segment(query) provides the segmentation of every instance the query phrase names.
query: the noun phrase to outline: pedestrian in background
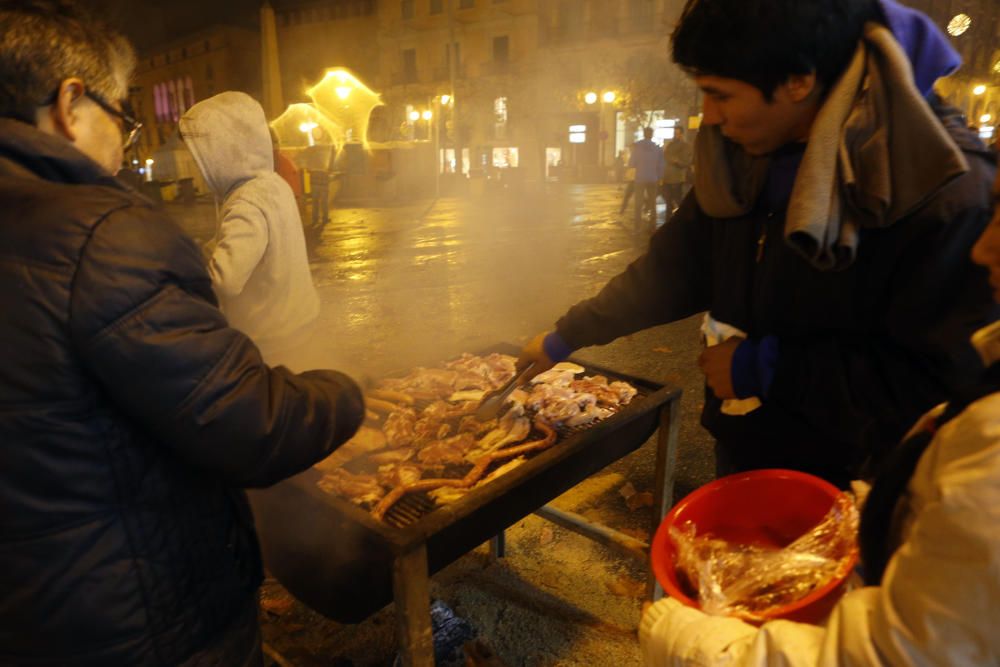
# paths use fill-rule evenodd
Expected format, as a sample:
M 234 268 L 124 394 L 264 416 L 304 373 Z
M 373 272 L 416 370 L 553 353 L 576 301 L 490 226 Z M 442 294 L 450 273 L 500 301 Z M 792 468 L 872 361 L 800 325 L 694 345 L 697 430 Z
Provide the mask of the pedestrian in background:
M 193 105 L 180 119 L 179 130 L 210 188 L 221 203 L 219 225 L 208 269 L 220 304 L 230 323 L 254 339 L 268 363 L 302 370 L 314 321 L 319 315 L 319 300 L 311 276 L 302 224 L 291 187 L 274 171 L 273 152 L 267 122 L 261 105 L 243 92 L 225 92 Z
M 254 524 L 243 487 L 266 487 L 310 467 L 352 436 L 364 416 L 363 399 L 354 381 L 332 370 L 296 375 L 283 368 L 268 368 L 251 339 L 228 324 L 219 310 L 199 247 L 160 209 L 113 177 L 140 126 L 124 105 L 135 58 L 124 38 L 64 0 L 0 0 L 0 312 L 0 542 L 0 664 L 40 667 L 118 666 L 146 667 L 223 665 L 257 667 L 263 664 L 258 619 L 258 590 L 263 573 Z M 271 172 L 269 138 L 262 127 L 261 142 Z M 244 159 L 242 151 L 227 156 L 235 163 Z
M 684 196 L 693 158 L 693 148 L 690 143 L 686 141 L 684 128 L 678 124 L 674 129 L 674 136 L 663 148 L 665 164 L 663 182 L 663 195 L 668 216 L 679 207 Z
M 643 217 L 648 214 L 651 216 L 651 228 L 655 228 L 656 210 L 656 201 L 659 184 L 664 172 L 665 163 L 662 149 L 652 140 L 653 130 L 650 126 L 643 129 L 644 138 L 633 145 L 629 162 L 629 166 L 635 168 L 635 177 L 634 184 L 635 194 L 634 233 L 639 234 L 642 230 Z
M 269 131 L 272 143 L 274 167 L 276 172 L 282 177 L 292 190 L 297 202 L 300 202 L 303 194 L 300 170 L 291 159 L 281 151 L 280 145 L 280 141 L 274 129 L 269 127 Z

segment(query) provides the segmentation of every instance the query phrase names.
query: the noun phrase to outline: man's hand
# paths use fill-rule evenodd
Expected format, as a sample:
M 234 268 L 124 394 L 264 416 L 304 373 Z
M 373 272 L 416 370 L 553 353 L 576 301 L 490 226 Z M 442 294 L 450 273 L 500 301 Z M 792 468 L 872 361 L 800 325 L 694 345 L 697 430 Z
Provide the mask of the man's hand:
M 731 338 L 720 344 L 706 348 L 699 357 L 699 365 L 706 378 L 706 382 L 716 396 L 723 400 L 737 398 L 734 391 L 732 379 L 732 365 L 733 357 L 738 346 L 743 342 L 744 338 Z
M 550 369 L 555 363 L 546 353 L 544 347 L 544 341 L 549 332 L 543 332 L 534 337 L 522 350 L 517 362 L 517 369 L 520 371 L 527 367 L 530 363 L 534 362 L 534 366 L 529 378 Z

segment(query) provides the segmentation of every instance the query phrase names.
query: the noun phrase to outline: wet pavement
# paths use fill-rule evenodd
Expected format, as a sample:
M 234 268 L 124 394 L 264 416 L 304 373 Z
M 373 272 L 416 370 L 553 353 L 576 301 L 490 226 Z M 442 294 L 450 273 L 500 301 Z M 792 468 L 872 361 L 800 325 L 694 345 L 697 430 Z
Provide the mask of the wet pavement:
M 311 268 L 323 305 L 312 352 L 314 365 L 373 377 L 508 342 L 518 345 L 551 325 L 569 306 L 593 294 L 644 250 L 632 233 L 630 215 L 619 216 L 620 186 L 570 186 L 553 184 L 523 191 L 490 193 L 480 198 L 427 200 L 403 206 L 331 209 L 331 219 L 311 245 Z M 482 547 L 435 575 L 431 591 L 468 619 L 507 665 L 631 665 L 639 661 L 634 631 L 641 603 L 643 567 L 562 529 L 530 516 L 508 530 L 508 558 L 493 562 Z M 703 380 L 697 369 L 698 317 L 631 335 L 604 347 L 582 350 L 578 358 L 624 373 L 683 388 L 676 498 L 713 478 L 710 439 L 698 424 Z M 272 582 L 264 587 L 264 633 L 269 645 L 294 665 L 382 665 L 392 663 L 394 625 L 391 606 L 356 626 L 335 625 L 300 606 Z M 652 490 L 653 441 L 566 495 L 556 504 L 647 540 L 650 508 L 628 509 L 620 489 L 628 482 L 638 491 Z M 168 210 L 197 240 L 207 240 L 214 231 L 214 205 L 201 203 L 192 206 L 168 205 Z

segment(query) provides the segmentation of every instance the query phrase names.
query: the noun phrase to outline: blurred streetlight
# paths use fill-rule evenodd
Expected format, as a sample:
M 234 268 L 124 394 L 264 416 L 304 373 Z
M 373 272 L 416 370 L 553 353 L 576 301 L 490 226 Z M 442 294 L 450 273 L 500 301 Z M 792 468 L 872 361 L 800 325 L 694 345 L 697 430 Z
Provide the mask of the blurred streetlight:
M 409 119 L 411 122 L 415 122 L 419 120 L 420 118 L 420 112 L 416 110 L 412 110 L 409 114 Z
M 299 124 L 299 130 L 307 135 L 308 145 L 313 147 L 315 144 L 315 140 L 312 132 L 318 127 L 318 123 L 311 121 L 307 121 Z
M 600 101 L 600 108 L 598 112 L 598 162 L 601 167 L 605 166 L 605 133 L 603 127 L 604 123 L 605 107 L 606 104 L 614 104 L 618 98 L 617 93 L 613 90 L 605 90 L 600 95 L 595 91 L 591 90 L 584 93 L 583 98 L 584 102 L 588 105 L 593 105 Z
M 979 96 L 983 95 L 987 89 L 986 85 L 980 84 L 974 87 L 972 91 L 974 95 Z
M 342 100 L 346 100 L 352 92 L 352 88 L 349 86 L 344 85 L 335 87 L 335 92 L 337 96 Z
M 452 102 L 452 98 L 449 94 L 444 94 L 440 96 L 440 101 L 442 105 L 448 105 Z
M 422 119 L 426 121 L 430 121 L 433 117 L 433 112 L 430 110 L 424 110 L 421 115 Z
M 992 119 L 992 115 L 988 113 L 984 114 L 980 117 L 980 123 L 985 125 L 985 124 L 989 123 Z
M 972 18 L 966 14 L 961 13 L 954 16 L 949 22 L 947 26 L 947 30 L 950 35 L 956 37 L 960 36 L 967 32 L 971 26 L 972 22 Z

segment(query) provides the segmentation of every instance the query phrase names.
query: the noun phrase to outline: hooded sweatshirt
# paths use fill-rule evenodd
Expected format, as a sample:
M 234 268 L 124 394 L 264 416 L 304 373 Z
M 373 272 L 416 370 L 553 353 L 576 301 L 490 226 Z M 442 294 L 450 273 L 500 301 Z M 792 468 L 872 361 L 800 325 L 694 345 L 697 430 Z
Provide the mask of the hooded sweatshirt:
M 180 132 L 217 200 L 221 200 L 220 221 L 215 248 L 209 263 L 209 271 L 221 308 L 232 326 L 245 332 L 260 348 L 265 360 L 271 365 L 286 364 L 299 349 L 319 311 L 319 301 L 310 273 L 302 225 L 294 195 L 288 184 L 274 171 L 272 146 L 265 116 L 260 105 L 248 95 L 237 92 L 225 92 L 196 104 L 180 119 Z

